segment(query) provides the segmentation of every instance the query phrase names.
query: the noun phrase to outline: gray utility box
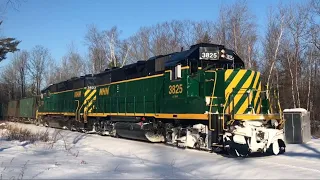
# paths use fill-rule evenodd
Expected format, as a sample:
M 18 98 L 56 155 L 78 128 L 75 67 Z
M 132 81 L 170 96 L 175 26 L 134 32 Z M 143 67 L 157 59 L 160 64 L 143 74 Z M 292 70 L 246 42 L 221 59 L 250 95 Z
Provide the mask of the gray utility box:
M 311 140 L 310 116 L 310 112 L 302 108 L 296 108 L 294 109 L 286 109 L 283 111 L 285 122 L 284 129 L 285 135 L 285 139 L 286 143 L 291 144 L 300 144 L 305 143 Z

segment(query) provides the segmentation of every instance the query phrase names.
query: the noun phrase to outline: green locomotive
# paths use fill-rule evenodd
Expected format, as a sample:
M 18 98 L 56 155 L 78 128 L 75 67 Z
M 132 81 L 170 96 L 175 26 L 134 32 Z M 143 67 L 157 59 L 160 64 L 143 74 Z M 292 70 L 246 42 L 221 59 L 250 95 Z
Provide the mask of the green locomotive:
M 269 99 L 270 94 L 268 90 L 262 92 L 260 73 L 255 71 L 245 69 L 244 63 L 235 52 L 221 45 L 202 43 L 191 46 L 189 50 L 153 57 L 145 61 L 138 61 L 134 64 L 108 69 L 98 74 L 76 77 L 66 81 L 51 85 L 42 91 L 42 101 L 37 114 L 37 119 L 52 127 L 62 127 L 72 130 L 78 130 L 128 138 L 144 140 L 152 142 L 162 142 L 186 147 L 210 150 L 215 149 L 226 149 L 239 155 L 246 155 L 252 152 L 265 152 L 269 150 L 275 154 L 283 153 L 285 148 L 282 126 L 281 107 L 276 113 L 271 107 Z

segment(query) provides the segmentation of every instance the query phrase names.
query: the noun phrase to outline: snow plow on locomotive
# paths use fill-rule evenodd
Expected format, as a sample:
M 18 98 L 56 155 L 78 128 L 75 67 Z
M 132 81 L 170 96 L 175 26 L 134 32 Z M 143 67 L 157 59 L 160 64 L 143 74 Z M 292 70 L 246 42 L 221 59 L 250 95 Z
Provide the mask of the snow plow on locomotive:
M 282 125 L 281 107 L 272 110 L 270 103 L 270 90 L 262 90 L 261 84 L 260 73 L 249 69 L 245 69 L 244 63 L 235 52 L 221 45 L 201 43 L 193 45 L 187 50 L 154 57 L 121 67 L 107 69 L 103 72 L 74 78 L 66 81 L 51 85 L 42 91 L 42 103 L 37 113 L 38 120 L 51 127 L 63 127 L 69 129 L 127 138 L 143 140 L 151 142 L 160 142 L 185 147 L 207 150 L 224 151 L 240 156 L 244 156 L 256 152 L 270 152 L 274 154 L 284 153 L 285 147 Z

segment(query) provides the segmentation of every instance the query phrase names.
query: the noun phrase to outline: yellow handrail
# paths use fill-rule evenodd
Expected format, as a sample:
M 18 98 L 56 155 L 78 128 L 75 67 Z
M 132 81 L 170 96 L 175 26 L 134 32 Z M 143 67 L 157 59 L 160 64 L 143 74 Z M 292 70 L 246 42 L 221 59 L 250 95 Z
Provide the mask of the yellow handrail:
M 211 116 L 212 106 L 214 94 L 216 85 L 217 77 L 217 72 L 215 71 L 210 71 L 215 73 L 214 87 L 213 88 L 212 94 L 210 98 L 210 102 L 209 111 L 208 116 L 209 114 L 209 127 L 210 125 L 209 129 L 211 129 Z
M 226 101 L 224 105 L 223 112 L 222 124 L 223 130 L 227 130 L 224 128 L 225 118 L 225 113 L 226 105 L 229 99 L 229 97 L 231 93 L 229 92 L 228 91 Z
M 285 121 L 282 115 L 282 111 L 280 101 L 278 96 L 274 91 L 275 98 L 276 96 L 279 111 L 280 119 L 279 125 L 282 127 L 282 125 L 284 122 Z
M 212 110 L 212 104 L 215 90 L 217 78 L 217 72 L 216 71 L 212 71 L 215 72 L 215 78 L 214 85 L 211 97 L 210 99 L 211 99 L 210 103 L 209 112 L 210 114 Z
M 214 85 L 212 93 L 210 100 L 209 115 L 209 120 L 210 122 L 211 118 L 210 114 L 212 110 L 212 106 L 214 94 L 216 85 L 217 77 L 217 72 L 216 71 L 212 71 L 216 74 L 215 75 Z
M 76 121 L 78 121 L 78 116 L 79 104 L 80 106 L 79 100 L 74 100 L 78 102 L 78 105 L 76 111 Z M 82 106 L 81 105 L 81 107 L 82 107 Z
M 228 101 L 231 94 L 229 91 L 227 94 L 227 97 L 224 105 L 223 112 L 222 125 L 223 123 L 223 129 L 226 130 L 224 127 L 225 121 L 225 115 L 226 105 Z

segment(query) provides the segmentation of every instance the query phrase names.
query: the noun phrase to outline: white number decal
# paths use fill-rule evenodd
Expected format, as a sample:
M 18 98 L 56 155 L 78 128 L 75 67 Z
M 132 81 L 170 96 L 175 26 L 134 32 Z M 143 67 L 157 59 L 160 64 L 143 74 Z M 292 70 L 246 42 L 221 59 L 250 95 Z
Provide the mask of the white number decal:
M 218 54 L 216 53 L 210 53 L 206 52 L 208 53 L 203 53 L 201 54 L 201 58 L 208 59 L 208 58 L 213 59 L 214 59 L 218 58 Z

